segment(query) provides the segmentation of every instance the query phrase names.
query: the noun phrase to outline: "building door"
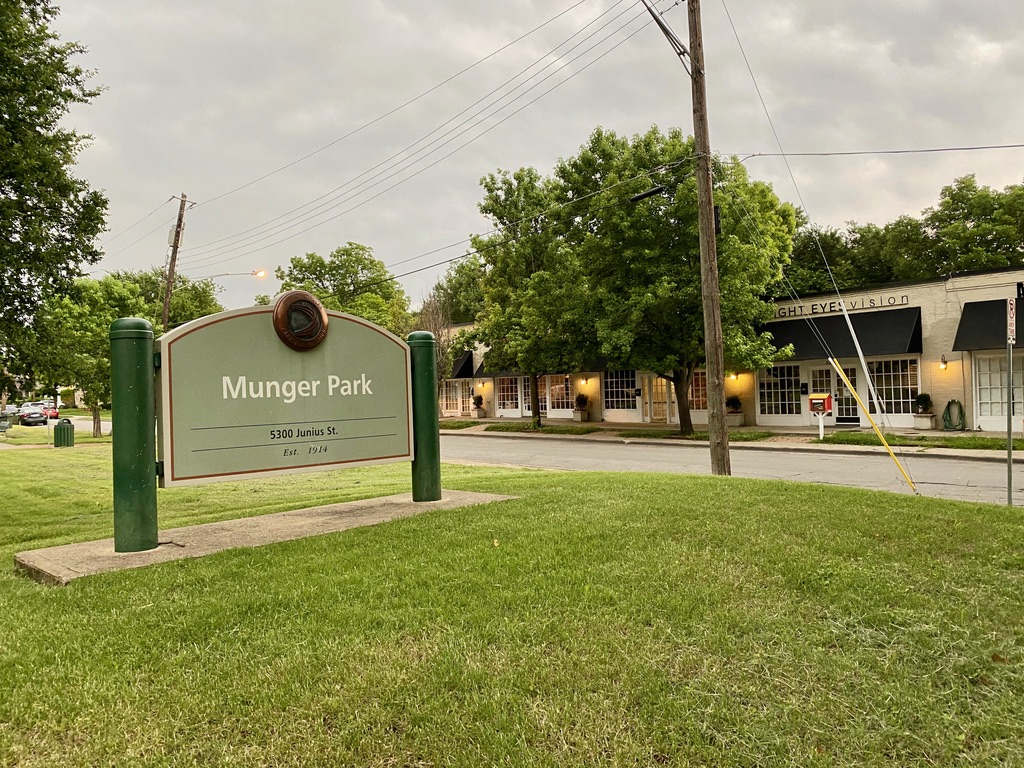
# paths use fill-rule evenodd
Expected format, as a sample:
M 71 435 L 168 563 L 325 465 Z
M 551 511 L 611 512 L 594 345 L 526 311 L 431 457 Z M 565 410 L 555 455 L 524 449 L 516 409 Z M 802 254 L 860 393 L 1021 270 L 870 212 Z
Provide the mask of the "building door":
M 860 416 L 857 402 L 852 392 L 848 389 L 843 381 L 837 380 L 836 384 L 835 407 L 835 424 L 860 424 Z M 857 367 L 843 367 L 843 371 L 855 390 L 857 387 Z
M 667 423 L 669 411 L 669 392 L 666 380 L 656 375 L 645 375 L 642 381 L 644 417 L 644 421 L 651 423 Z

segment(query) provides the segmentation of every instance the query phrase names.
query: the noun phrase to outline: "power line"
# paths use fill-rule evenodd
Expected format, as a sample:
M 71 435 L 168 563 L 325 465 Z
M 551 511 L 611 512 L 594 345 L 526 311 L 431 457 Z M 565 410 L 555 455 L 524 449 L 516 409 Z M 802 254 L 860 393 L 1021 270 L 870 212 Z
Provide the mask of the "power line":
M 637 16 L 627 21 L 570 60 L 566 62 L 519 94 L 514 95 L 541 73 L 553 66 L 558 61 L 550 62 L 522 83 L 475 112 L 407 157 L 402 156 L 476 105 L 492 96 L 527 72 L 608 13 L 609 9 L 547 53 L 537 59 L 533 63 L 453 117 L 444 122 L 420 139 L 359 175 L 310 202 L 288 212 L 294 213 L 334 194 L 329 200 L 314 208 L 265 231 L 248 237 L 242 237 L 245 233 L 260 229 L 288 215 L 284 214 L 238 235 L 220 239 L 195 248 L 200 249 L 226 240 L 241 239 L 238 243 L 204 251 L 200 250 L 184 257 L 183 261 L 208 259 L 255 245 L 324 214 L 350 201 L 359 194 L 377 186 L 407 170 L 430 155 L 435 153 L 513 104 L 554 76 L 586 55 L 629 25 Z M 572 47 L 566 53 L 574 51 L 586 42 L 593 39 L 627 13 L 628 9 L 613 18 L 600 29 Z M 354 189 L 339 195 L 335 195 L 382 166 L 386 166 L 384 171 L 356 185 Z M 460 150 L 523 109 L 519 109 L 459 147 L 456 151 Z M 288 237 L 294 237 L 338 217 L 334 216 Z M 398 183 L 404 183 L 437 163 L 432 163 Z M 377 195 L 343 212 L 347 213 L 377 197 Z M 559 86 L 574 77 L 578 72 L 563 80 Z M 532 99 L 526 106 L 533 104 L 537 99 Z M 595 61 L 608 54 L 609 50 Z M 453 151 L 442 158 L 450 157 Z M 548 89 L 541 97 L 552 90 Z M 618 5 L 624 1 L 619 0 Z
M 297 159 L 234 188 L 202 202 L 196 205 L 205 205 L 228 196 L 270 177 L 310 158 L 385 119 L 418 101 L 469 71 L 545 27 L 589 0 L 580 0 L 571 6 L 517 38 L 499 48 L 416 96 L 321 147 Z
M 147 214 L 130 226 L 122 230 L 116 234 L 104 240 L 104 244 L 106 245 L 125 234 L 129 231 L 133 229 L 144 221 L 152 216 L 156 213 L 169 202 L 175 198 L 171 196 L 148 214 Z
M 638 28 L 593 60 L 583 65 L 579 70 L 496 122 L 451 151 L 372 196 L 334 215 L 308 227 L 269 244 L 248 250 L 243 253 L 205 264 L 204 266 L 213 266 L 252 254 L 283 243 L 299 235 L 323 225 L 357 209 L 435 166 L 507 121 L 581 73 L 626 42 L 651 22 L 647 23 Z M 199 261 L 207 261 L 218 256 L 240 248 L 250 248 L 252 244 L 234 246 L 200 259 L 193 255 L 193 266 Z M 527 91 L 532 90 L 561 70 L 576 62 L 582 55 L 565 64 L 553 73 L 534 85 Z M 583 53 L 589 52 L 634 21 L 638 15 Z M 409 165 L 371 184 L 367 189 L 377 186 L 402 171 L 408 169 Z M 466 129 L 434 149 L 431 154 L 470 130 Z M 478 121 L 471 128 L 483 123 L 485 118 Z M 255 242 L 274 236 L 268 235 Z M 486 117 L 492 117 L 496 112 Z M 517 101 L 523 97 L 517 97 Z
M 963 152 L 1010 149 L 1024 149 L 1024 143 L 1011 144 L 983 145 L 945 147 L 866 150 L 806 152 L 751 153 L 743 155 L 743 161 L 753 158 L 770 157 L 833 157 L 852 156 L 887 155 Z

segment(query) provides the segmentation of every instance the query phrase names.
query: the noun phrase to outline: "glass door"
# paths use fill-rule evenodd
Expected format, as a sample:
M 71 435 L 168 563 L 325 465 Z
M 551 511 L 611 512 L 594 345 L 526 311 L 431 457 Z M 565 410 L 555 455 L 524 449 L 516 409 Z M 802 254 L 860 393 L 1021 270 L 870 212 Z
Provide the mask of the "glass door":
M 856 399 L 853 394 L 846 386 L 842 380 L 836 382 L 835 410 L 835 423 L 840 424 L 860 424 L 860 415 Z M 857 367 L 843 367 L 843 371 L 854 388 L 858 387 L 857 380 Z
M 666 380 L 655 375 L 645 375 L 643 381 L 644 409 L 645 421 L 652 423 L 668 423 L 668 389 Z

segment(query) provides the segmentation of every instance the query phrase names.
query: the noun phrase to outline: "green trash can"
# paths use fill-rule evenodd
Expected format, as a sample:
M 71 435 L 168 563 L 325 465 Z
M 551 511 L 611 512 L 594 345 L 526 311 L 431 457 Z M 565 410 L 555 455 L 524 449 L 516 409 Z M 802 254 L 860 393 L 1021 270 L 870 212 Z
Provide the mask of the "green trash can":
M 62 418 L 58 424 L 54 428 L 54 447 L 74 447 L 74 426 L 71 420 L 67 418 Z

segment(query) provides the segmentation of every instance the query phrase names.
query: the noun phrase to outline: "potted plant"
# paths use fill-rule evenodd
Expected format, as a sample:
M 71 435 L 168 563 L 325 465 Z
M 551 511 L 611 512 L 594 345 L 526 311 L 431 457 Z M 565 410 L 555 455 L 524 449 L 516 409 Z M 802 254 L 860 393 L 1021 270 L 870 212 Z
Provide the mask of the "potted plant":
M 740 397 L 734 394 L 726 397 L 725 401 L 726 411 L 726 424 L 730 427 L 735 427 L 743 425 L 742 402 Z
M 934 428 L 934 422 L 933 403 L 929 394 L 921 392 L 915 398 L 914 428 L 921 430 L 928 430 Z
M 473 407 L 473 416 L 478 419 L 486 417 L 486 412 L 484 408 L 484 399 L 482 395 L 477 394 L 472 397 Z
M 575 408 L 573 412 L 573 417 L 574 421 L 584 422 L 588 420 L 589 412 L 588 414 L 589 397 L 584 393 L 578 393 L 575 397 Z

